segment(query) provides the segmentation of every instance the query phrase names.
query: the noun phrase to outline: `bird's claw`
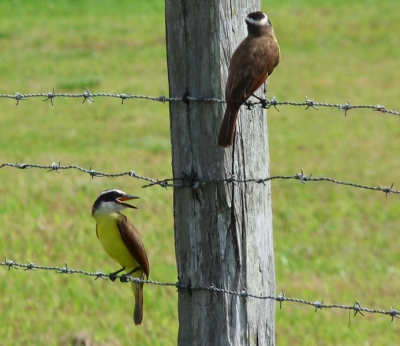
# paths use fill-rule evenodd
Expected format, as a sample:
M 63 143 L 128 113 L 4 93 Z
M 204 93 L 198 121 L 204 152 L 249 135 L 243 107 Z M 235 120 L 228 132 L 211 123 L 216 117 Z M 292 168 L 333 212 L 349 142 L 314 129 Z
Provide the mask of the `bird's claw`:
M 123 282 L 129 282 L 129 276 L 126 274 L 122 274 L 120 277 L 120 281 Z

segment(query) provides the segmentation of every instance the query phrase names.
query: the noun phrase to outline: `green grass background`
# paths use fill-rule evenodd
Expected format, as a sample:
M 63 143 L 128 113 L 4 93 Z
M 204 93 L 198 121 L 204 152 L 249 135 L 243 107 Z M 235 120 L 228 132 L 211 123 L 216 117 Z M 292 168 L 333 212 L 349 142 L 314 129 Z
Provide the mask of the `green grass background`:
M 50 92 L 53 86 L 57 92 L 82 92 L 86 86 L 93 92 L 111 92 L 150 95 L 168 95 L 163 1 L 41 1 L 0 1 L 0 68 L 1 74 L 0 93 Z M 358 300 L 362 306 L 385 309 L 400 307 L 399 197 L 321 182 L 302 184 L 295 181 L 273 181 L 273 214 L 277 291 L 284 289 L 287 296 L 351 305 Z M 395 0 L 325 0 L 263 0 L 262 8 L 270 17 L 281 47 L 282 59 L 270 80 L 267 97 L 300 102 L 306 97 L 321 102 L 380 105 L 399 110 L 400 70 L 399 2 Z M 173 282 L 177 279 L 174 250 L 172 210 L 172 191 L 159 188 L 140 189 L 144 182 L 129 178 L 92 178 L 77 171 L 46 172 L 39 170 L 18 170 L 6 167 L 0 170 L 0 255 L 19 262 L 29 261 L 42 265 L 63 266 L 66 261 L 70 268 L 108 272 L 117 269 L 97 241 L 90 212 L 94 199 L 104 188 L 115 187 L 142 196 L 136 203 L 140 210 L 127 212 L 140 231 L 151 259 L 151 279 Z M 0 162 L 21 162 L 49 164 L 55 161 L 107 172 L 135 171 L 142 175 L 160 178 L 171 177 L 168 105 L 139 100 L 128 100 L 123 107 L 118 99 L 97 98 L 94 103 L 81 104 L 81 100 L 56 98 L 55 105 L 33 98 L 16 106 L 14 100 L 0 99 Z M 64 275 L 51 272 L 28 272 L 1 267 L 0 272 L 0 336 L 2 345 L 72 345 L 79 337 L 94 345 L 175 345 L 177 336 L 177 294 L 173 288 L 145 287 L 145 311 L 143 324 L 137 328 L 132 323 L 133 297 L 128 286 L 78 275 Z M 365 110 L 351 110 L 346 118 L 342 110 L 323 108 L 317 110 L 280 106 L 280 111 L 268 110 L 271 174 L 291 175 L 301 170 L 316 177 L 325 176 L 368 185 L 399 185 L 400 120 L 397 116 Z M 399 321 L 390 322 L 390 317 L 367 314 L 353 318 L 344 310 L 325 310 L 315 313 L 313 308 L 285 302 L 276 312 L 276 337 L 278 345 L 387 345 L 400 337 Z

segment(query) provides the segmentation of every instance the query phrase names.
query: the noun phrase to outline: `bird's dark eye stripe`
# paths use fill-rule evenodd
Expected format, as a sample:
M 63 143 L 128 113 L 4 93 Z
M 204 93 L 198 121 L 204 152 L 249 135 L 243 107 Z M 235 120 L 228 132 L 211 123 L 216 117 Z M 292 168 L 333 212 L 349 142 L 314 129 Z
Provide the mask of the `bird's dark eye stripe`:
M 114 193 L 110 193 L 106 195 L 105 195 L 103 200 L 106 202 L 113 201 L 117 198 L 118 198 L 118 194 Z
M 105 190 L 98 198 L 105 202 L 114 201 L 118 198 L 121 197 L 125 196 L 125 194 L 118 190 Z

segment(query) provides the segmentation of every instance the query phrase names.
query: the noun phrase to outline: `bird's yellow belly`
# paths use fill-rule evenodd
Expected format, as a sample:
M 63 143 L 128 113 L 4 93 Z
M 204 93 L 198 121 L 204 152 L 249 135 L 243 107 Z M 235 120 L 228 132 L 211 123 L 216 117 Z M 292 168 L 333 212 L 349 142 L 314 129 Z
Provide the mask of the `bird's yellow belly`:
M 117 223 L 119 215 L 117 214 L 113 215 L 107 214 L 94 216 L 96 220 L 97 226 L 97 234 L 100 241 L 104 249 L 111 258 L 112 258 L 128 271 L 135 269 L 138 265 L 136 261 L 127 248 L 124 243 L 121 237 L 118 227 Z

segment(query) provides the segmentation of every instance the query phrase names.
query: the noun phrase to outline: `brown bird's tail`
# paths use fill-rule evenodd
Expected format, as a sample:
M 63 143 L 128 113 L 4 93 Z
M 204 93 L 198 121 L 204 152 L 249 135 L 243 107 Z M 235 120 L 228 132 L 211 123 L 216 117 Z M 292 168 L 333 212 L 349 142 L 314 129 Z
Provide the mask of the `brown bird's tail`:
M 135 325 L 140 325 L 142 321 L 143 315 L 144 300 L 143 297 L 143 288 L 144 284 L 142 283 L 138 284 L 133 282 L 131 282 L 133 293 L 134 291 L 135 299 L 135 305 L 133 317 Z
M 233 143 L 236 129 L 236 125 L 239 109 L 240 108 L 232 108 L 228 106 L 226 109 L 223 120 L 221 125 L 219 134 L 218 139 L 218 145 L 225 148 L 231 146 Z

